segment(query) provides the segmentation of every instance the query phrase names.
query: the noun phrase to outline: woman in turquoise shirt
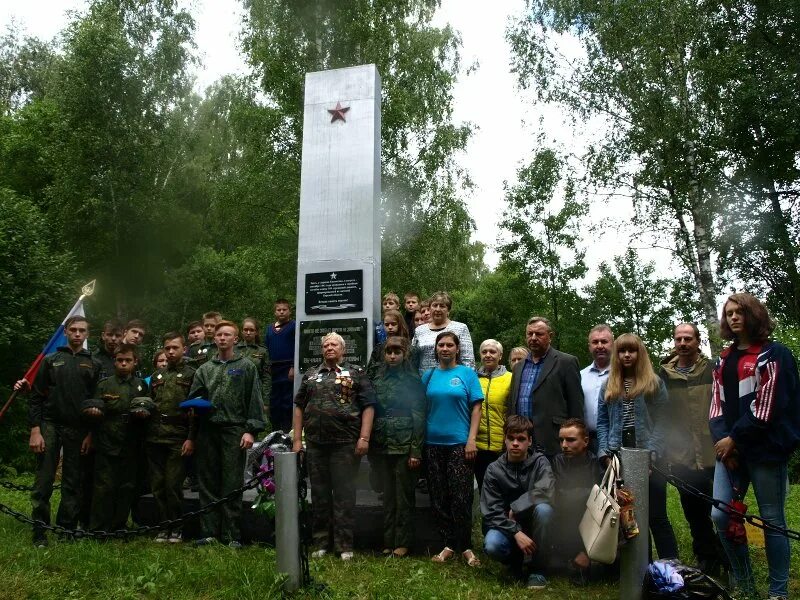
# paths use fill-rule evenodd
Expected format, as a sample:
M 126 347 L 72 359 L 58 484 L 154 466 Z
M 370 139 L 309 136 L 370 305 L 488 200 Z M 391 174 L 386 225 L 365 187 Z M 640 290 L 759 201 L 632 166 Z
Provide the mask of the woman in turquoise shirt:
M 443 331 L 436 337 L 435 354 L 438 366 L 425 372 L 423 378 L 428 408 L 425 454 L 428 471 L 428 483 L 432 507 L 445 547 L 431 559 L 440 563 L 451 559 L 457 552 L 461 553 L 469 566 L 479 566 L 480 563 L 471 548 L 472 509 L 474 462 L 477 453 L 476 438 L 481 415 L 483 394 L 477 374 L 471 368 L 458 364 L 460 340 L 454 332 Z

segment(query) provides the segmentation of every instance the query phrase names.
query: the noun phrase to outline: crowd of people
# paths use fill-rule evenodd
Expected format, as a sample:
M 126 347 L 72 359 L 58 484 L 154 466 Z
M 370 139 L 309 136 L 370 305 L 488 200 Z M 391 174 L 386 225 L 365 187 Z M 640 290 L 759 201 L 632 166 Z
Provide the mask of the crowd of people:
M 30 400 L 30 446 L 39 458 L 33 500 L 35 518 L 49 523 L 49 501 L 60 453 L 63 449 L 62 498 L 55 522 L 69 529 L 79 525 L 106 530 L 125 527 L 143 484 L 151 487 L 162 521 L 179 517 L 187 466 L 194 471 L 203 505 L 240 488 L 246 450 L 269 425 L 293 434 L 293 450 L 306 452 L 311 488 L 315 558 L 332 552 L 344 560 L 352 559 L 356 476 L 362 457 L 369 456 L 374 487 L 381 492 L 384 506 L 383 554 L 403 558 L 414 546 L 413 514 L 418 483 L 424 479 L 443 546 L 431 559 L 440 564 L 460 555 L 470 568 L 482 564 L 472 540 L 473 493 L 479 493 L 485 555 L 506 565 L 531 588 L 545 588 L 548 573 L 564 568 L 575 583 L 589 582 L 596 572 L 577 529 L 590 491 L 600 480 L 610 457 L 624 447 L 648 449 L 654 466 L 649 483 L 649 529 L 659 558 L 677 558 L 678 547 L 666 507 L 667 470 L 704 493 L 726 501 L 740 499 L 752 483 L 761 516 L 784 528 L 789 458 L 800 442 L 800 393 L 796 362 L 788 348 L 769 338 L 775 326 L 762 302 L 747 293 L 732 294 L 721 309 L 721 336 L 731 342 L 715 363 L 702 354 L 700 331 L 694 323 L 679 323 L 674 330 L 674 347 L 656 371 L 641 338 L 629 332 L 615 337 L 609 325 L 599 324 L 587 333 L 592 363 L 581 370 L 577 358 L 551 347 L 553 328 L 546 317 L 534 316 L 524 325 L 526 346 L 511 349 L 506 367 L 503 346 L 494 338 L 481 341 L 477 365 L 468 325 L 449 319 L 453 301 L 445 291 L 423 301 L 414 293 L 405 294 L 402 312 L 398 295 L 386 294 L 374 349 L 366 366 L 345 362 L 345 340 L 335 331 L 322 337 L 322 363 L 304 373 L 293 397 L 295 326 L 288 301 L 279 300 L 262 346 L 258 321 L 245 317 L 240 326 L 211 312 L 182 332 L 165 333 L 150 376 L 144 379 L 137 351 L 146 332 L 143 322 L 106 323 L 94 354 L 82 349 L 89 332 L 85 318 L 75 316 L 66 323 L 67 346 L 46 358 L 33 385 Z M 709 575 L 730 569 L 739 587 L 749 594 L 756 589 L 747 547 L 730 536 L 728 514 L 681 490 L 680 498 L 698 566 Z M 222 541 L 238 548 L 241 502 L 234 501 L 203 517 L 198 545 Z M 787 598 L 790 547 L 786 537 L 769 530 L 765 534 L 770 599 Z M 156 541 L 182 542 L 181 530 L 161 533 Z M 47 544 L 43 530 L 34 528 L 34 543 Z

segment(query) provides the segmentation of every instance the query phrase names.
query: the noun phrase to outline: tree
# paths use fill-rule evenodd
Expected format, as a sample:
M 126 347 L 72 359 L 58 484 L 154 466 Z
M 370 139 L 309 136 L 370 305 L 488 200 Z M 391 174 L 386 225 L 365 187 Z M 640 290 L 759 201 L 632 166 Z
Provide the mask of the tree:
M 800 59 L 796 50 L 800 41 L 800 6 L 795 2 L 780 1 L 766 3 L 740 0 L 730 0 L 710 6 L 717 16 L 708 32 L 703 57 L 706 66 L 697 82 L 718 105 L 723 136 L 722 141 L 730 163 L 726 198 L 729 210 L 724 213 L 719 247 L 721 267 L 729 273 L 729 280 L 745 281 L 751 289 L 762 288 L 772 312 L 796 325 L 800 324 L 800 256 L 798 252 L 798 199 L 800 195 L 800 107 L 797 91 L 797 75 L 800 70 Z
M 695 321 L 699 313 L 697 304 L 687 301 L 686 282 L 655 276 L 655 265 L 651 262 L 643 262 L 636 251 L 630 248 L 622 255 L 614 258 L 613 267 L 604 261 L 600 266 L 600 275 L 595 283 L 585 289 L 590 311 L 594 316 L 595 323 L 608 323 L 615 334 L 634 333 L 642 339 L 655 363 L 664 352 L 666 344 L 672 337 L 675 324 L 680 321 Z
M 345 1 L 242 0 L 247 11 L 243 39 L 245 51 L 261 83 L 261 89 L 278 108 L 290 131 L 285 140 L 299 162 L 301 138 L 304 76 L 308 72 L 374 62 L 382 78 L 382 143 L 383 278 L 386 288 L 419 289 L 436 287 L 435 282 L 468 286 L 474 279 L 474 264 L 482 261 L 482 247 L 471 243 L 470 236 L 475 227 L 459 196 L 470 183 L 455 163 L 454 154 L 465 148 L 472 127 L 452 122 L 452 89 L 460 70 L 459 37 L 450 27 L 436 28 L 430 25 L 438 0 L 349 0 Z M 296 191 L 286 199 L 294 203 L 299 196 L 299 167 L 288 178 Z M 447 231 L 448 251 L 442 253 L 438 235 Z M 431 271 L 423 266 L 435 263 L 439 266 L 432 281 L 427 278 Z
M 190 228 L 176 228 L 174 224 L 183 221 L 189 211 L 172 195 L 167 202 L 164 194 L 184 156 L 178 145 L 182 135 L 173 129 L 183 127 L 184 121 L 174 119 L 190 94 L 191 37 L 194 25 L 188 13 L 178 9 L 173 1 L 139 3 L 132 0 L 94 0 L 83 15 L 78 15 L 65 30 L 63 54 L 58 70 L 41 101 L 53 108 L 48 112 L 52 134 L 42 151 L 48 162 L 51 178 L 44 191 L 41 204 L 50 221 L 62 232 L 63 245 L 73 250 L 83 271 L 92 273 L 114 294 L 116 313 L 125 314 L 127 302 L 137 307 L 147 295 L 160 287 L 166 265 L 190 252 L 185 238 L 193 234 Z M 162 227 L 162 217 L 176 218 L 171 227 Z
M 57 232 L 53 231 L 41 212 L 31 200 L 0 187 L 0 287 L 3 291 L 3 309 L 0 313 L 0 390 L 3 403 L 12 391 L 6 384 L 22 377 L 35 356 L 39 353 L 78 295 L 79 287 L 76 283 L 74 258 L 70 253 L 57 250 Z M 24 401 L 17 401 L 3 422 L 4 435 L 0 437 L 0 463 L 22 470 L 32 465 L 31 456 L 26 447 L 18 442 L 26 437 L 28 431 L 26 407 Z
M 588 0 L 528 0 L 526 13 L 508 32 L 520 86 L 536 88 L 539 100 L 561 103 L 582 121 L 600 117 L 608 120 L 608 126 L 599 128 L 603 133 L 585 156 L 585 165 L 593 185 L 613 188 L 611 193 L 630 196 L 637 210 L 635 227 L 655 235 L 657 241 L 670 248 L 692 276 L 701 301 L 705 321 L 710 330 L 717 329 L 715 268 L 712 258 L 714 226 L 719 213 L 717 189 L 722 175 L 722 158 L 717 141 L 720 135 L 712 104 L 696 83 L 699 68 L 697 50 L 711 22 L 705 4 L 686 0 L 626 0 L 610 3 L 599 3 Z M 571 60 L 562 53 L 557 41 L 565 34 L 574 34 L 583 48 L 580 56 Z
M 565 158 L 552 149 L 544 148 L 537 152 L 531 162 L 518 171 L 516 185 L 506 185 L 506 209 L 500 226 L 510 234 L 510 239 L 500 245 L 501 257 L 545 290 L 556 334 L 555 345 L 559 348 L 561 318 L 564 314 L 564 301 L 568 296 L 573 283 L 582 278 L 587 270 L 584 261 L 585 251 L 579 247 L 581 218 L 587 214 L 587 207 L 577 199 L 575 184 Z M 561 208 L 555 208 L 560 196 Z

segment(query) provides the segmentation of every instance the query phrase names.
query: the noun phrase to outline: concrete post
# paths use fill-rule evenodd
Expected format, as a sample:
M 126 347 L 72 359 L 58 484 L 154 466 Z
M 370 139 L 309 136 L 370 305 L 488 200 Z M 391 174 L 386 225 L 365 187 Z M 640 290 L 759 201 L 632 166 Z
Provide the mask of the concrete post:
M 293 592 L 301 586 L 301 572 L 300 549 L 298 482 L 298 454 L 291 452 L 280 452 L 274 454 L 275 466 L 275 501 L 276 509 L 275 518 L 277 571 L 287 576 L 283 588 L 288 592 Z
M 649 548 L 650 544 L 649 527 L 649 485 L 650 451 L 645 449 L 621 448 L 620 454 L 622 477 L 626 486 L 632 490 L 635 500 L 635 515 L 639 529 L 639 535 L 629 541 L 621 548 L 620 561 L 620 600 L 641 600 L 642 594 L 642 585 L 649 561 Z

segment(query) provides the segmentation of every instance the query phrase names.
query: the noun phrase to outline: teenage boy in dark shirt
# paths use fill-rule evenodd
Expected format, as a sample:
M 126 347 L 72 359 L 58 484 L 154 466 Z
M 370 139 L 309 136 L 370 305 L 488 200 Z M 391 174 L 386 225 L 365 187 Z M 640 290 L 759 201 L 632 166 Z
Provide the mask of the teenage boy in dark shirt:
M 541 573 L 534 572 L 541 570 L 540 550 L 546 548 L 547 530 L 553 514 L 552 505 L 555 483 L 549 461 L 543 454 L 532 450 L 532 439 L 533 423 L 527 418 L 516 414 L 507 418 L 504 429 L 506 451 L 494 462 L 490 464 L 486 472 L 480 501 L 481 511 L 483 517 L 484 549 L 489 557 L 509 566 L 513 574 L 522 579 L 526 570 L 531 571 L 525 584 L 531 589 L 544 589 L 548 582 Z

